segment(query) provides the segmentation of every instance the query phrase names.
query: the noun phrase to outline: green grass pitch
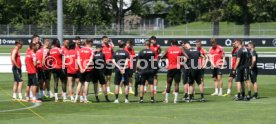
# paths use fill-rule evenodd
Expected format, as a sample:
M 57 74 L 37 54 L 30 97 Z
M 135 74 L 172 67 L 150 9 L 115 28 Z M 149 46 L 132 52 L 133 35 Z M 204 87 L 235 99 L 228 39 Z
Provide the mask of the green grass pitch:
M 173 94 L 170 95 L 170 103 L 168 104 L 162 103 L 164 96 L 161 92 L 165 87 L 165 82 L 166 78 L 165 74 L 159 74 L 159 85 L 158 89 L 159 93 L 155 97 L 158 102 L 154 104 L 148 103 L 140 104 L 136 103 L 139 98 L 130 95 L 130 104 L 121 103 L 119 104 L 107 103 L 103 101 L 104 99 L 102 95 L 100 98 L 103 102 L 97 103 L 93 102 L 89 104 L 73 103 L 68 102 L 68 103 L 50 101 L 44 102 L 39 106 L 35 108 L 18 111 L 2 112 L 4 111 L 14 109 L 19 109 L 34 105 L 31 103 L 22 103 L 11 101 L 13 79 L 12 74 L 2 73 L 0 75 L 0 124 L 9 124 L 18 123 L 22 124 L 37 123 L 63 124 L 80 123 L 99 123 L 103 124 L 108 123 L 118 124 L 127 123 L 131 124 L 150 123 L 166 124 L 171 123 L 187 123 L 200 124 L 204 123 L 209 124 L 231 123 L 236 124 L 238 123 L 243 124 L 258 124 L 262 123 L 269 124 L 269 123 L 274 124 L 276 121 L 275 114 L 276 116 L 276 82 L 275 84 L 276 77 L 266 75 L 258 77 L 260 100 L 242 101 L 237 102 L 232 100 L 235 93 L 235 82 L 231 97 L 209 96 L 213 91 L 213 82 L 210 75 L 205 75 L 205 97 L 209 100 L 205 103 L 196 102 L 190 103 L 184 103 L 172 104 Z M 224 93 L 226 92 L 228 74 L 223 75 Z M 96 101 L 92 91 L 93 87 L 90 84 L 90 89 L 89 100 Z M 182 93 L 183 89 L 181 87 L 180 92 L 179 99 L 181 99 L 183 95 Z M 147 92 L 145 99 L 145 101 L 149 102 L 149 96 Z M 24 90 L 26 83 L 26 74 L 24 74 Z M 114 100 L 114 95 L 109 95 L 110 100 Z M 121 102 L 123 102 L 123 95 L 119 95 Z M 112 84 L 112 92 L 114 88 Z M 200 95 L 196 95 L 197 99 Z

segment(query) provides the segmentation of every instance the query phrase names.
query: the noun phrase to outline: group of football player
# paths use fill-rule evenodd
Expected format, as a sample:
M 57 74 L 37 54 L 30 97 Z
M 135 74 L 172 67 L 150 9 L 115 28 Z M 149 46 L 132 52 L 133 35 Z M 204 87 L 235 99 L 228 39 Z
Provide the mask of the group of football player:
M 100 102 L 99 95 L 104 94 L 106 102 L 110 102 L 108 95 L 115 95 L 114 103 L 119 103 L 119 94 L 123 94 L 122 90 L 124 86 L 125 103 L 129 103 L 129 94 L 133 94 L 140 97 L 139 103 L 144 103 L 144 95 L 147 91 L 148 86 L 150 90 L 150 103 L 156 103 L 154 96 L 157 92 L 159 61 L 167 59 L 167 76 L 165 94 L 165 103 L 169 103 L 169 95 L 171 91 L 171 87 L 174 81 L 174 99 L 173 103 L 178 103 L 179 84 L 182 76 L 184 94 L 183 100 L 187 102 L 194 102 L 194 81 L 198 84 L 200 95 L 199 101 L 205 102 L 204 91 L 204 71 L 207 66 L 207 62 L 210 62 L 214 79 L 215 91 L 212 95 L 225 96 L 229 96 L 231 92 L 233 79 L 237 81 L 237 93 L 236 100 L 247 100 L 258 97 L 257 80 L 258 69 L 256 64 L 258 56 L 255 50 L 255 45 L 251 42 L 245 46 L 241 40 L 236 40 L 233 44 L 233 48 L 231 60 L 231 70 L 228 82 L 228 87 L 227 94 L 222 95 L 222 72 L 225 68 L 225 58 L 223 48 L 217 44 L 216 39 L 211 39 L 212 46 L 209 51 L 209 55 L 203 48 L 200 40 L 196 40 L 196 44 L 193 48 L 189 42 L 179 42 L 175 40 L 170 41 L 171 46 L 166 49 L 160 57 L 161 47 L 157 44 L 157 40 L 155 36 L 144 42 L 144 48 L 136 55 L 134 50 L 132 41 L 118 41 L 118 50 L 114 51 L 114 44 L 107 36 L 103 36 L 101 40 L 101 44 L 93 44 L 93 39 L 82 39 L 76 36 L 74 40 L 65 39 L 62 43 L 57 39 L 50 40 L 46 38 L 41 41 L 39 36 L 34 34 L 26 52 L 25 63 L 28 76 L 28 81 L 25 94 L 25 100 L 22 96 L 22 87 L 23 83 L 21 66 L 22 67 L 19 50 L 23 47 L 23 42 L 20 40 L 16 41 L 15 46 L 11 52 L 12 69 L 14 78 L 13 95 L 13 99 L 24 101 L 39 102 L 43 99 L 54 97 L 55 102 L 59 102 L 58 85 L 60 81 L 62 91 L 61 96 L 63 102 L 70 101 L 75 103 L 80 102 L 87 103 L 92 102 L 87 98 L 89 91 L 89 85 L 91 81 L 94 87 L 95 101 Z M 114 81 L 115 89 L 113 94 L 110 89 L 111 74 L 115 72 Z M 51 77 L 53 77 L 54 87 L 54 95 L 51 91 L 51 84 L 50 86 Z M 251 97 L 251 81 L 253 85 L 255 94 Z M 247 84 L 248 96 L 245 96 L 245 83 Z M 135 72 L 135 83 L 132 79 Z M 66 99 L 70 96 L 70 100 Z

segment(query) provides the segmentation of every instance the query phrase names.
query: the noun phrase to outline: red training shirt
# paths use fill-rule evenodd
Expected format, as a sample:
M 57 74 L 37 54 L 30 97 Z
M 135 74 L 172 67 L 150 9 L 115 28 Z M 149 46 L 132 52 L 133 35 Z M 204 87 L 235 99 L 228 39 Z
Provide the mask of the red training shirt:
M 21 59 L 20 59 L 20 53 L 19 53 L 19 49 L 18 48 L 13 48 L 11 52 L 11 55 L 14 51 L 16 54 L 15 54 L 15 61 L 17 65 L 19 66 L 20 69 L 22 67 Z M 14 62 L 12 61 L 12 58 L 11 58 L 11 61 L 13 66 L 15 65 Z M 12 57 L 12 56 L 11 56 Z
M 237 57 L 237 53 L 239 49 L 238 48 L 234 48 L 232 51 L 232 55 L 231 62 L 232 68 L 233 70 L 236 64 Z
M 36 53 L 37 62 L 38 62 L 40 63 L 36 66 L 39 68 L 46 70 L 47 68 L 45 65 L 46 64 L 47 64 L 46 60 L 42 61 L 44 60 L 43 59 L 43 55 L 44 56 L 46 57 L 44 58 L 47 59 L 47 55 L 49 51 L 49 50 L 44 48 L 40 48 Z M 43 67 L 43 63 L 44 63 L 44 65 Z
M 67 73 L 70 74 L 77 74 L 77 73 L 79 70 L 77 63 L 77 50 L 69 50 L 65 53 L 64 57 L 65 55 L 65 61 L 67 69 Z
M 135 57 L 135 53 L 134 49 L 130 47 L 131 48 L 125 47 L 124 50 L 128 52 L 130 56 L 130 61 L 128 63 L 128 67 L 131 69 L 133 69 L 133 58 Z
M 160 45 L 156 44 L 158 45 L 152 45 L 150 46 L 150 50 L 152 50 L 155 54 L 155 55 L 154 59 L 157 60 L 159 55 L 158 50 L 160 49 Z
M 52 60 L 52 68 L 57 69 L 61 69 L 62 67 L 62 52 L 60 48 L 56 47 L 55 47 L 51 49 L 50 52 L 50 56 Z
M 31 50 L 27 50 L 25 59 L 26 69 L 28 74 L 36 74 L 37 72 L 37 70 L 34 64 L 35 61 L 36 63 L 36 54 Z
M 105 56 L 105 59 L 107 63 L 112 61 L 113 49 L 114 48 L 110 45 L 107 45 L 103 43 L 102 46 L 102 51 Z
M 80 59 L 80 62 L 82 69 L 85 69 L 89 63 L 90 59 L 92 59 L 93 53 L 94 53 L 92 48 L 87 47 L 83 47 L 83 49 L 82 47 L 78 55 Z M 89 67 L 84 71 L 89 72 L 93 69 L 92 68 L 91 65 L 90 67 Z
M 222 61 L 224 53 L 223 48 L 219 45 L 217 45 L 217 46 L 213 48 L 213 47 L 210 48 L 209 53 L 211 57 L 212 57 L 210 61 L 212 61 L 213 62 L 215 66 L 223 65 L 223 61 Z
M 206 56 L 206 51 L 201 47 L 199 48 L 198 49 L 198 50 L 201 54 L 202 56 Z M 200 57 L 199 60 L 200 65 L 202 66 L 203 62 L 203 58 Z
M 175 69 L 179 69 L 180 67 L 180 58 L 178 57 L 183 56 L 183 54 L 182 49 L 177 46 L 171 46 L 167 48 L 167 51 L 165 56 L 167 57 L 169 63 L 168 64 L 167 70 L 168 68 L 168 70 Z

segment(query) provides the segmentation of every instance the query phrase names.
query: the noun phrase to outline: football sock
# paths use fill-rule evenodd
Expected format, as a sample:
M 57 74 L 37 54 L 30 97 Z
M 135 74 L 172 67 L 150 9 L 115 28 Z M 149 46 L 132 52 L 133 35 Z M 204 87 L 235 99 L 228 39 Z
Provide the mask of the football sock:
M 175 101 L 177 101 L 178 97 L 178 92 L 175 92 L 174 97 L 175 95 L 174 100 Z
M 31 99 L 33 96 L 33 95 L 32 91 L 30 91 L 29 96 Z
M 99 101 L 99 97 L 97 96 L 95 96 L 97 101 Z
M 242 94 L 238 93 L 238 98 L 242 97 L 240 95 Z
M 81 97 L 80 95 L 80 101 L 83 101 L 84 100 L 82 95 Z
M 42 90 L 42 94 L 40 95 L 45 96 L 45 90 Z
M 83 96 L 85 101 L 86 99 L 87 101 L 87 96 Z
M 115 99 L 118 99 L 118 94 L 115 94 Z
M 184 98 L 187 98 L 188 97 L 188 93 L 185 93 Z
M 228 89 L 227 92 L 227 94 L 230 94 L 231 93 L 231 89 Z
M 157 91 L 157 86 L 154 86 L 154 91 Z
M 254 96 L 257 97 L 258 97 L 258 92 L 255 92 Z
M 128 99 L 128 95 L 125 95 L 125 98 Z
M 242 97 L 245 97 L 245 92 L 243 90 L 242 95 Z
M 75 95 L 75 101 L 77 101 L 78 97 L 78 95 Z
M 190 100 L 194 97 L 193 96 L 192 94 L 189 94 L 189 98 Z
M 166 93 L 165 98 L 165 100 L 168 100 L 169 94 L 170 93 Z
M 67 99 L 66 92 L 64 92 L 63 95 L 63 99 Z
M 147 87 L 145 85 L 144 90 L 145 91 L 147 91 Z
M 224 93 L 222 92 L 222 88 L 220 88 L 219 94 L 220 94 Z
M 16 93 L 13 93 L 13 98 L 16 99 L 17 95 L 16 97 Z
M 204 93 L 201 93 L 201 98 L 204 98 Z
M 129 91 L 132 91 L 132 87 L 129 87 Z
M 215 94 L 218 94 L 218 88 L 215 88 Z
M 22 99 L 22 93 L 18 93 L 19 99 Z
M 73 99 L 74 101 L 74 97 L 72 96 L 70 96 L 72 101 Z
M 154 100 L 154 97 L 151 97 L 151 100 Z
M 248 91 L 248 96 L 252 97 L 251 96 L 251 91 Z
M 140 97 L 140 100 L 143 100 L 143 97 Z
M 108 96 L 109 95 L 105 95 L 105 99 L 108 101 L 109 101 Z
M 58 99 L 58 93 L 55 93 L 55 99 Z

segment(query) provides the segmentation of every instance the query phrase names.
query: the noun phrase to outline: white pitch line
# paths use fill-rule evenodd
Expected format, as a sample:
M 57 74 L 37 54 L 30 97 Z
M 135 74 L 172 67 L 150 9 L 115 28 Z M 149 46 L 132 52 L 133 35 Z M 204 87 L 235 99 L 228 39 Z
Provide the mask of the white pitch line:
M 33 103 L 34 105 L 27 107 L 16 109 L 4 110 L 0 110 L 0 113 L 9 112 L 16 111 L 20 111 L 34 108 L 38 107 L 42 104 L 40 103 Z M 11 101 L 9 100 L 1 100 L 0 102 L 7 101 Z

